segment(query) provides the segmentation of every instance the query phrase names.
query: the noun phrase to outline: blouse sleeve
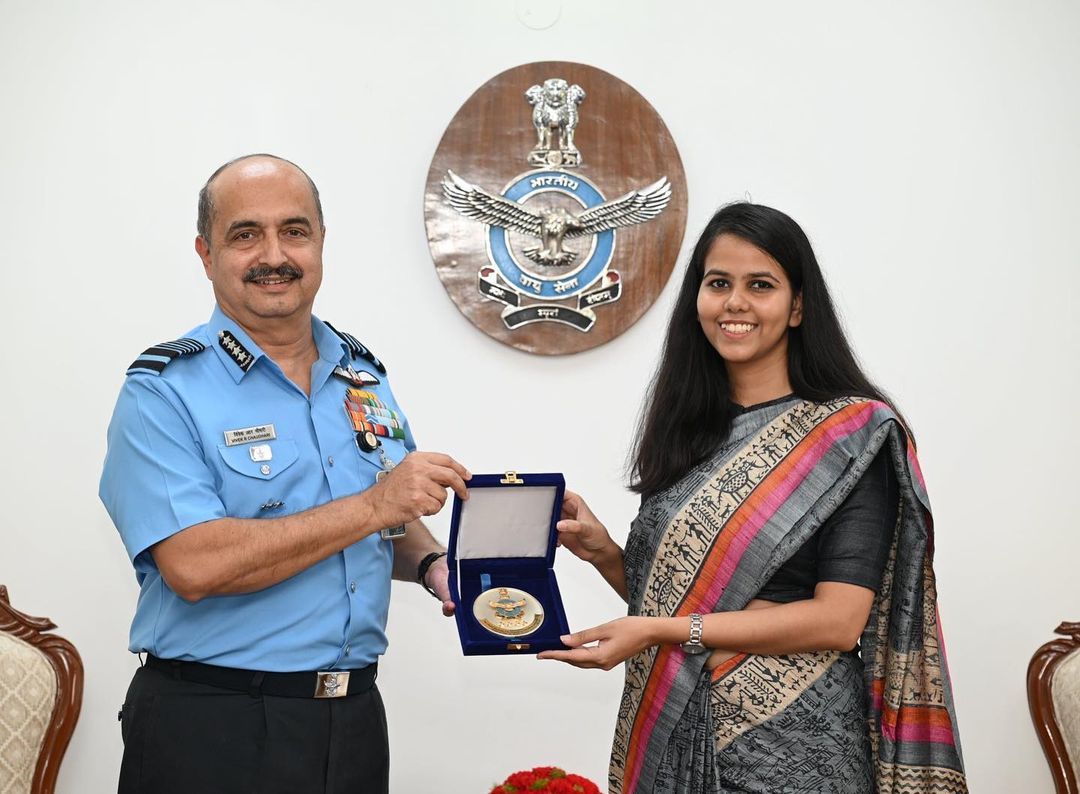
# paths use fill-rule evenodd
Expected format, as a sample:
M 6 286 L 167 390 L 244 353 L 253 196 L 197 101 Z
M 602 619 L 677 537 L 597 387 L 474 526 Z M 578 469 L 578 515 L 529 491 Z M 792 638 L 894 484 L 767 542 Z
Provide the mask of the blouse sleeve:
M 879 587 L 890 549 L 897 518 L 899 493 L 896 476 L 889 463 L 886 446 L 877 455 L 846 499 L 819 530 L 817 581 L 841 582 L 862 586 L 876 591 Z

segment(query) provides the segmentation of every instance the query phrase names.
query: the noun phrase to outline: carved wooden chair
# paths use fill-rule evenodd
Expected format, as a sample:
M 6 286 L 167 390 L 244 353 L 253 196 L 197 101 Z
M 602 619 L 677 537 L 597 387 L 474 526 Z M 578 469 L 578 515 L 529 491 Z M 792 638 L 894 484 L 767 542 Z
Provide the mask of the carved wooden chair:
M 1028 668 L 1027 685 L 1029 705 L 1035 728 L 1051 768 L 1057 794 L 1080 794 L 1080 664 L 1080 622 L 1064 622 L 1054 631 L 1065 637 L 1050 641 L 1039 648 L 1032 658 Z
M 83 688 L 83 664 L 73 644 L 60 637 L 45 633 L 57 627 L 48 619 L 29 616 L 11 607 L 6 587 L 0 584 L 0 791 L 4 794 L 53 794 L 62 758 L 69 744 L 81 707 Z

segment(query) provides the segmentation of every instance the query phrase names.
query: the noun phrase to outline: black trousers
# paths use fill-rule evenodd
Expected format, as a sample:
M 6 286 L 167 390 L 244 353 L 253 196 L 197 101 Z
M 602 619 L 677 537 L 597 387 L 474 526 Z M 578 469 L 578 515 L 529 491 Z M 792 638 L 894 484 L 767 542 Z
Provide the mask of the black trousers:
M 335 699 L 294 698 L 245 693 L 177 679 L 165 671 L 142 666 L 133 677 L 122 712 L 123 757 L 119 785 L 119 794 L 277 794 L 388 794 L 389 763 L 388 736 L 383 702 L 374 684 L 369 691 Z

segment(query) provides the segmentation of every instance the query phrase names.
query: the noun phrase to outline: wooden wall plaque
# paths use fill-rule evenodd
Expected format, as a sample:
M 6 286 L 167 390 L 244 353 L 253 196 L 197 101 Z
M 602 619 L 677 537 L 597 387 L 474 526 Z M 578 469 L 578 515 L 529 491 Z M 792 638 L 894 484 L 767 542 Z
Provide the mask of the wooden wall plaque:
M 425 224 L 436 272 L 459 310 L 478 328 L 496 340 L 527 352 L 548 355 L 575 353 L 601 345 L 622 333 L 642 316 L 666 284 L 679 252 L 686 224 L 687 200 L 685 173 L 675 144 L 660 115 L 636 90 L 612 75 L 591 66 L 567 62 L 538 62 L 508 69 L 487 82 L 464 103 L 446 130 L 430 165 L 425 194 Z

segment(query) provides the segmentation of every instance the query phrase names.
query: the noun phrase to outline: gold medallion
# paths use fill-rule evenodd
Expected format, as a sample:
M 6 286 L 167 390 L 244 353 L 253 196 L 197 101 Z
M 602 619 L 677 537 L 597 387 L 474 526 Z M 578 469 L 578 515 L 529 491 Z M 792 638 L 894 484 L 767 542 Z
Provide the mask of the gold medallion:
M 486 629 L 500 636 L 515 637 L 527 635 L 534 632 L 542 625 L 544 618 L 543 608 L 536 598 L 524 591 L 512 588 L 501 587 L 487 590 L 477 597 L 473 605 L 473 614 L 477 621 Z

